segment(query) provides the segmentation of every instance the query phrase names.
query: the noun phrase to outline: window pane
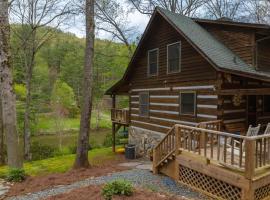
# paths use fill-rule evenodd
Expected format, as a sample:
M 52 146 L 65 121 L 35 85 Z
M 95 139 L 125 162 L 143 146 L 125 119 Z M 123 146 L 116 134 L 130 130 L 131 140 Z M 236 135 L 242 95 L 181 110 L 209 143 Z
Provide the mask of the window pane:
M 265 95 L 264 98 L 264 112 L 270 112 L 270 95 Z
M 169 72 L 178 72 L 179 70 L 179 60 L 178 59 L 174 60 L 176 59 L 172 60 L 169 60 Z
M 169 58 L 172 59 L 178 59 L 180 54 L 180 44 L 173 44 L 175 45 L 170 45 L 169 48 L 169 52 L 168 50 L 169 56 Z
M 155 51 L 150 51 L 148 55 L 149 56 L 148 60 L 149 64 L 148 68 L 149 66 L 149 73 L 150 75 L 154 75 L 157 74 L 158 62 L 158 50 L 153 50 Z
M 152 75 L 157 74 L 157 64 L 156 63 L 152 63 L 151 65 L 150 63 L 149 74 Z
M 195 94 L 193 93 L 181 93 L 181 114 L 194 114 L 195 112 L 195 103 L 194 105 L 195 98 Z
M 178 42 L 177 44 L 169 45 L 168 48 L 168 69 L 169 67 L 168 71 L 171 72 L 178 72 L 180 69 L 180 45 Z
M 147 93 L 141 93 L 139 96 L 139 112 L 140 116 L 148 116 L 149 114 L 149 94 Z

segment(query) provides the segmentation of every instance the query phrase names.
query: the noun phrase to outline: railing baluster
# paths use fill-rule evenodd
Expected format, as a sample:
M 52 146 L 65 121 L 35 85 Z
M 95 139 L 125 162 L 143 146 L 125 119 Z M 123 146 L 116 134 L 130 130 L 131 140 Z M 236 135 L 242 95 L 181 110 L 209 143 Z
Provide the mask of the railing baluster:
M 207 148 L 208 136 L 207 132 L 203 132 L 204 136 L 204 156 L 207 157 Z
M 231 164 L 234 165 L 234 138 L 231 138 L 231 144 L 232 142 L 231 147 Z
M 221 147 L 220 142 L 220 136 L 218 135 L 217 134 L 218 145 L 217 149 L 218 147 L 217 152 L 217 159 L 219 162 L 220 158 L 220 145 Z
M 242 168 L 242 164 L 243 154 L 243 141 L 244 140 L 240 139 L 240 150 L 239 155 L 240 153 L 239 158 L 239 167 Z
M 224 156 L 223 154 L 224 159 L 224 163 L 226 163 L 227 159 L 227 136 L 225 136 L 224 139 L 224 151 L 223 149 L 224 153 L 223 151 Z
M 213 155 L 214 141 L 214 137 L 213 139 L 214 136 L 211 132 L 211 159 L 213 159 Z
M 255 149 L 255 166 L 257 169 L 258 165 L 258 140 L 256 140 L 255 143 L 256 148 Z

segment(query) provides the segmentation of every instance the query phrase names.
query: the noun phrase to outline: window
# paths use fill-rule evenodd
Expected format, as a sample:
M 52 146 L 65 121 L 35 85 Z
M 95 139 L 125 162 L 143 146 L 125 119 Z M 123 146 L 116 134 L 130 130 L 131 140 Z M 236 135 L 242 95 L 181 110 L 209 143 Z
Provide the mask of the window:
M 172 44 L 171 44 L 167 46 L 167 67 L 168 73 L 173 73 L 180 72 L 180 61 L 181 49 L 180 42 Z
M 196 93 L 194 92 L 182 92 L 184 93 L 180 93 L 180 114 L 187 115 L 195 115 L 196 111 Z
M 264 113 L 270 113 L 270 95 L 265 95 L 263 99 L 263 107 Z
M 158 71 L 158 51 L 159 53 L 158 49 L 155 49 L 148 51 L 148 75 L 152 76 L 153 75 L 157 75 Z
M 144 117 L 148 117 L 149 115 L 149 93 L 147 92 L 143 93 L 140 93 L 139 96 L 139 115 Z

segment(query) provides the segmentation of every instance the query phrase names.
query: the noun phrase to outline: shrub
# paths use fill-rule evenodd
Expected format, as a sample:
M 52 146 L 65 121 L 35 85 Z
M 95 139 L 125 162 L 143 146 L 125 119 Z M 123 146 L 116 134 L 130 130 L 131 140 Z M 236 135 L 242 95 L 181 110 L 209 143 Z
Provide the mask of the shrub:
M 23 182 L 21 181 L 25 180 L 26 175 L 24 169 L 12 168 L 10 168 L 8 172 L 7 179 L 8 181 L 15 182 Z
M 123 180 L 117 180 L 106 184 L 103 188 L 102 190 L 102 194 L 106 200 L 111 200 L 114 194 L 115 195 L 120 195 L 131 196 L 133 193 L 133 187 L 131 183 L 127 181 Z
M 54 157 L 57 152 L 58 152 L 58 148 L 48 145 L 39 143 L 40 142 L 33 142 L 31 148 L 32 160 L 40 160 L 48 158 Z
M 70 145 L 72 146 L 68 146 L 69 152 L 72 154 L 76 154 L 77 149 L 77 145 Z
M 112 134 L 107 134 L 104 140 L 103 145 L 105 147 L 111 147 L 112 145 Z M 115 142 L 117 146 L 118 145 L 120 144 L 120 138 L 122 138 L 118 135 L 120 134 L 116 134 Z

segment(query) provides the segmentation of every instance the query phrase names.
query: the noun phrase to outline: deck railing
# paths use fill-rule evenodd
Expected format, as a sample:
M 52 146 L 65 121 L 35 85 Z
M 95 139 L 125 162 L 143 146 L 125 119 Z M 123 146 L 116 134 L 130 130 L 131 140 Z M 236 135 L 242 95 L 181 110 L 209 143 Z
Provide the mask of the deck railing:
M 114 123 L 115 122 L 123 124 L 129 124 L 130 120 L 130 116 L 129 111 L 128 109 L 111 109 L 111 119 Z
M 270 167 L 270 135 L 265 135 L 249 137 L 222 132 L 218 130 L 212 130 L 206 129 L 205 123 L 203 126 L 198 127 L 194 127 L 182 125 L 175 125 L 161 142 L 154 150 L 154 157 L 157 168 L 161 162 L 174 150 L 178 155 L 178 151 L 192 153 L 204 158 L 209 161 L 231 169 L 234 169 L 244 173 L 245 176 L 250 179 L 253 178 L 256 172 L 262 169 Z M 174 141 L 174 145 L 170 143 Z
M 176 150 L 176 134 L 175 127 L 174 127 L 168 131 L 166 135 L 158 144 L 154 149 L 153 155 L 154 153 L 154 158 L 153 162 L 155 167 L 159 166 L 162 162 L 174 154 Z

